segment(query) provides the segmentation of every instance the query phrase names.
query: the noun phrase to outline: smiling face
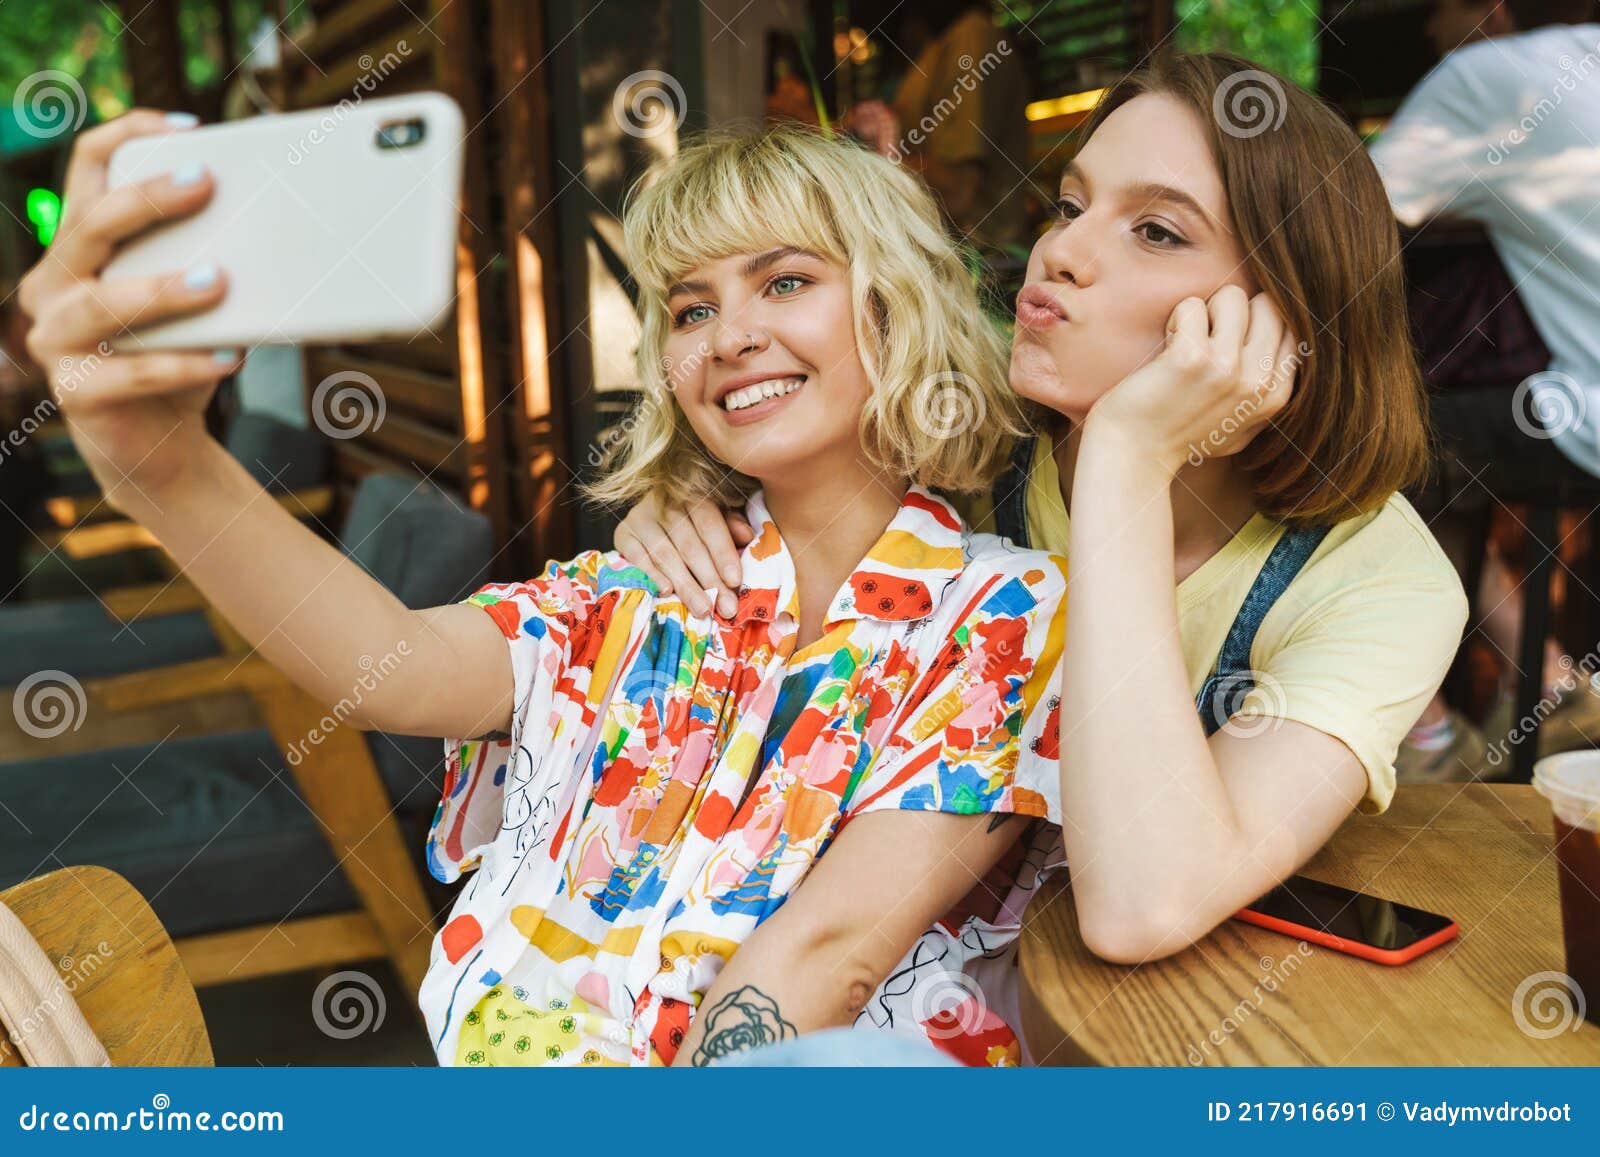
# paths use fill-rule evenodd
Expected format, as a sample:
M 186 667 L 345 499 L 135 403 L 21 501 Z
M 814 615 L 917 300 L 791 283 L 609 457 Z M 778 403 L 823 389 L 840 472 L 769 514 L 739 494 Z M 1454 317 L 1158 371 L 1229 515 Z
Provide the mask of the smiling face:
M 1113 110 L 1069 165 L 1061 181 L 1057 220 L 1033 248 L 1018 309 L 1010 377 L 1016 392 L 1080 422 L 1096 400 L 1163 349 L 1168 317 L 1179 302 L 1190 296 L 1206 298 L 1227 283 L 1257 291 L 1241 244 L 1232 229 L 1225 191 L 1208 143 L 1206 127 L 1188 106 L 1165 94 L 1146 93 Z
M 860 418 L 872 386 L 857 350 L 849 269 L 802 249 L 777 246 L 769 250 L 724 257 L 692 270 L 671 287 L 668 294 L 669 327 L 663 349 L 663 367 L 677 401 L 698 437 L 719 462 L 768 486 L 825 471 L 850 470 L 861 457 Z

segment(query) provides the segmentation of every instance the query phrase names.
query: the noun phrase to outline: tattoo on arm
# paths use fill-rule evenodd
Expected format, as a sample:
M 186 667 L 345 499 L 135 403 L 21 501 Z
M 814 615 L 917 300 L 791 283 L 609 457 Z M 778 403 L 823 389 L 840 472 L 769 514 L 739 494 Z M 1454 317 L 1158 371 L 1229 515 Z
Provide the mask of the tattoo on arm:
M 799 1035 L 793 1024 L 784 1019 L 775 1001 L 754 986 L 746 985 L 725 997 L 704 1016 L 705 1023 L 701 1040 L 692 1058 L 693 1066 L 704 1067 L 716 1060 L 758 1047 L 790 1039 Z
M 1012 818 L 1013 813 L 1003 812 L 997 812 L 992 817 L 987 829 L 987 832 L 991 833 L 995 831 Z

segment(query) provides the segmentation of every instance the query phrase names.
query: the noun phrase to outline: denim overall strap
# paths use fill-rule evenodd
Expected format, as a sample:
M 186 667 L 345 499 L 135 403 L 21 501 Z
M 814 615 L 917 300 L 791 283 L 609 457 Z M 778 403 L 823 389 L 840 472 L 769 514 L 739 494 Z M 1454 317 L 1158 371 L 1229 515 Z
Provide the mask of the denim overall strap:
M 1026 548 L 1030 546 L 1026 517 L 1026 502 L 1029 474 L 1035 451 L 1036 439 L 1030 436 L 1019 440 L 1007 467 L 993 488 L 992 497 L 996 531 L 1000 536 L 1010 539 L 1016 546 Z
M 1221 648 L 1214 670 L 1204 683 L 1195 701 L 1207 736 L 1214 734 L 1240 707 L 1255 684 L 1250 658 L 1253 642 L 1264 618 L 1330 531 L 1328 527 L 1298 530 L 1287 529 L 1269 554 L 1246 596 Z

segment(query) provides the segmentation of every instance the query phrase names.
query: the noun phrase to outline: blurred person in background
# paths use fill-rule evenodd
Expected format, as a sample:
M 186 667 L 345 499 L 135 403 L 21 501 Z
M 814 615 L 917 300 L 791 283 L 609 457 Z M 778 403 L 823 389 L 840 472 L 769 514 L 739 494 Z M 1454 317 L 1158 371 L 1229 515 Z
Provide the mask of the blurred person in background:
M 987 7 L 964 0 L 926 0 L 886 16 L 883 34 L 911 61 L 890 101 L 862 101 L 851 111 L 848 126 L 879 152 L 921 171 L 960 238 L 976 246 L 1027 248 L 1031 243 L 1026 224 L 1027 175 L 1030 169 L 1024 72 L 1019 45 L 996 25 Z
M 1478 286 L 1505 286 L 1473 298 L 1483 304 L 1441 343 L 1421 334 L 1426 372 L 1431 343 L 1448 359 L 1491 330 L 1498 340 L 1473 359 L 1479 366 L 1526 363 L 1527 347 L 1538 347 L 1538 357 L 1501 381 L 1472 388 L 1433 381 L 1432 418 L 1442 447 L 1437 481 L 1418 503 L 1460 568 L 1466 569 L 1464 514 L 1517 484 L 1582 493 L 1600 489 L 1600 218 L 1600 31 L 1593 0 L 1437 0 L 1425 30 L 1442 60 L 1407 97 L 1371 151 L 1402 226 L 1469 221 L 1485 231 L 1503 268 L 1478 269 Z M 1469 779 L 1491 743 L 1504 739 L 1513 721 L 1509 685 L 1516 673 L 1507 663 L 1498 702 L 1481 732 L 1437 697 L 1403 745 L 1397 765 L 1402 780 Z M 1571 672 L 1572 659 L 1552 640 L 1546 644 L 1542 694 L 1556 706 L 1539 731 L 1541 752 L 1590 747 L 1600 738 L 1600 691 Z M 1515 579 L 1491 549 L 1477 596 L 1484 630 L 1504 656 L 1518 654 L 1522 599 Z M 1523 307 L 1537 332 L 1518 342 L 1515 319 Z

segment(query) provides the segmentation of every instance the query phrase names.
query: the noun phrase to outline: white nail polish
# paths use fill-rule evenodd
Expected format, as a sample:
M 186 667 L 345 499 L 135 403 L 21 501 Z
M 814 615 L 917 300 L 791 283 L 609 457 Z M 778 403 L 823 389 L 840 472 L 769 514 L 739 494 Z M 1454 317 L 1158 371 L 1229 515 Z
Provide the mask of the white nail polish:
M 172 185 L 176 187 L 190 186 L 199 183 L 205 174 L 205 168 L 203 164 L 197 161 L 192 161 L 181 166 L 170 174 L 169 180 Z
M 210 263 L 206 263 L 189 269 L 184 276 L 184 282 L 187 288 L 194 290 L 203 290 L 212 287 L 218 279 L 218 271 L 215 265 Z

